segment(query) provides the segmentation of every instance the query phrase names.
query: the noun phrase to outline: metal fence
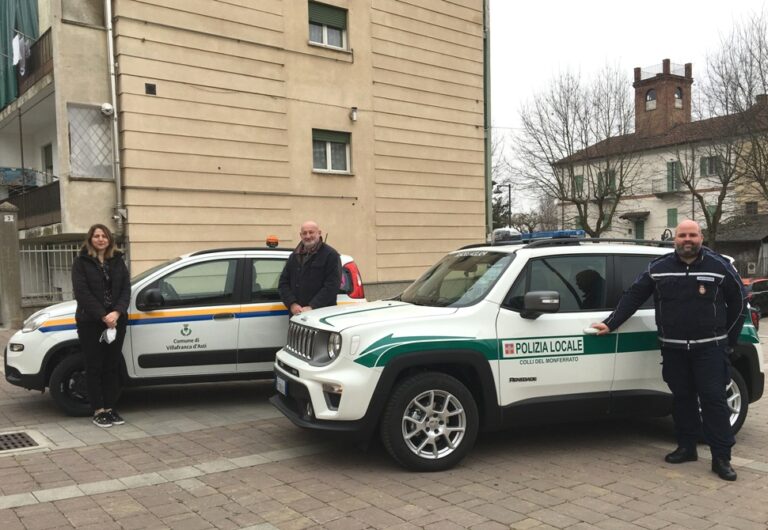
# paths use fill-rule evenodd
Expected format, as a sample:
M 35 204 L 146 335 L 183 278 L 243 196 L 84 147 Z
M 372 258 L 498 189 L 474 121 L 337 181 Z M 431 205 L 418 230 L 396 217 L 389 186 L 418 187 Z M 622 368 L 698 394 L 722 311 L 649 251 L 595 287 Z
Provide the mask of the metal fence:
M 71 267 L 74 259 L 79 251 L 82 243 L 40 244 L 27 244 L 20 241 L 20 262 L 22 306 L 27 307 L 51 304 L 72 299 Z
M 82 242 L 71 242 L 52 244 L 30 244 L 20 240 L 20 264 L 22 307 L 44 306 L 73 299 L 71 275 L 71 269 L 73 261 L 82 247 Z

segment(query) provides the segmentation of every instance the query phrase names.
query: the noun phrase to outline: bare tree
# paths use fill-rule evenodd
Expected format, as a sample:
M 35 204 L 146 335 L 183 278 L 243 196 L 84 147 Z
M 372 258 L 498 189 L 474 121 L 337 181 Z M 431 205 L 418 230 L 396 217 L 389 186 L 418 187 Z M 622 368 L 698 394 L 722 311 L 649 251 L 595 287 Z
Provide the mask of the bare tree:
M 708 243 L 713 249 L 717 247 L 717 236 L 721 223 L 734 214 L 736 205 L 732 199 L 732 191 L 734 187 L 745 180 L 743 166 L 740 162 L 749 149 L 749 143 L 729 129 L 738 125 L 738 119 L 716 120 L 710 126 L 721 139 L 713 143 L 685 145 L 677 148 L 675 164 L 668 166 L 667 178 L 673 181 L 668 183 L 668 189 L 687 189 L 691 197 L 693 211 L 693 203 L 697 204 L 703 213 L 706 225 Z
M 512 215 L 511 220 L 512 229 L 514 228 L 521 232 L 534 232 L 539 222 L 539 214 L 533 211 L 527 212 L 519 212 Z
M 492 222 L 493 228 L 505 227 L 510 224 L 510 220 L 512 213 L 511 194 L 511 188 L 507 188 L 512 185 L 511 176 L 510 172 L 511 166 L 506 154 L 506 145 L 504 133 L 497 130 L 493 130 L 491 140 L 491 172 L 493 191 L 491 206 L 492 206 Z
M 559 227 L 558 219 L 559 221 L 558 209 L 556 201 L 553 197 L 547 196 L 542 196 L 539 200 L 537 206 L 537 210 L 539 221 L 539 229 L 545 231 L 555 230 Z
M 764 11 L 737 22 L 730 34 L 722 38 L 719 49 L 707 57 L 707 75 L 702 84 L 703 110 L 708 116 L 721 119 L 720 141 L 708 147 L 710 154 L 704 156 L 717 157 L 721 162 L 721 170 L 718 174 L 721 191 L 718 195 L 717 207 L 711 215 L 703 205 L 711 242 L 715 239 L 719 222 L 725 219 L 729 212 L 722 207 L 733 200 L 726 202 L 727 190 L 732 190 L 739 184 L 749 184 L 768 200 L 768 96 L 768 37 L 768 14 Z
M 748 110 L 754 103 L 757 95 L 768 93 L 768 14 L 764 11 L 752 15 L 735 24 L 730 34 L 721 38 L 720 47 L 715 53 L 708 55 L 706 77 L 703 81 L 701 91 L 703 95 L 703 111 L 710 116 L 723 116 Z
M 588 84 L 583 84 L 578 74 L 566 72 L 555 77 L 547 89 L 535 95 L 530 103 L 521 108 L 522 131 L 517 138 L 517 164 L 513 170 L 516 178 L 530 188 L 538 190 L 540 194 L 572 206 L 575 211 L 575 222 L 593 237 L 598 237 L 610 226 L 620 200 L 629 193 L 638 173 L 639 157 L 631 151 L 629 134 L 634 124 L 634 105 L 629 93 L 627 81 L 620 68 L 607 66 Z

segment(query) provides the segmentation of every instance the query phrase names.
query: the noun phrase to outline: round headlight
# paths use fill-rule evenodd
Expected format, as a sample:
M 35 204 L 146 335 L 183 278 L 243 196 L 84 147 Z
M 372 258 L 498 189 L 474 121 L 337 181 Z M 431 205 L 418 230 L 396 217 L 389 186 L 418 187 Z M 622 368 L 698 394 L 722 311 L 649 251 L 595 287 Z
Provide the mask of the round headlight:
M 336 333 L 330 333 L 328 341 L 328 354 L 331 359 L 335 359 L 339 354 L 341 350 L 342 343 L 342 339 L 340 334 Z
M 25 333 L 34 331 L 38 329 L 44 322 L 48 320 L 49 314 L 45 312 L 33 315 L 24 322 L 22 329 Z

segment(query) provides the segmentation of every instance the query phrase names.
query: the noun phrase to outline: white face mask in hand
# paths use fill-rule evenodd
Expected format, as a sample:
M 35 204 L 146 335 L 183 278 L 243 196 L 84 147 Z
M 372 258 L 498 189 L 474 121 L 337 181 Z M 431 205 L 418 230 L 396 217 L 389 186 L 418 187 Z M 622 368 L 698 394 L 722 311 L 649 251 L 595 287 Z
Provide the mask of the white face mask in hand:
M 108 344 L 112 343 L 116 338 L 116 328 L 108 328 L 103 331 L 100 338 L 100 342 L 105 342 Z

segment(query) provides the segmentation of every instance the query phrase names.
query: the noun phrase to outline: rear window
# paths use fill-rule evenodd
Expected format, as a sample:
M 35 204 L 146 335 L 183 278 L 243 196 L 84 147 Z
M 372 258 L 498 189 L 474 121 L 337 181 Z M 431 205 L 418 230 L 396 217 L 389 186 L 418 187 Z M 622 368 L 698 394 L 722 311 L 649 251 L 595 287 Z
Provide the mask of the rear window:
M 341 281 L 339 289 L 338 294 L 345 294 L 349 295 L 354 290 L 354 284 L 351 272 L 346 268 L 342 267 L 341 277 Z

